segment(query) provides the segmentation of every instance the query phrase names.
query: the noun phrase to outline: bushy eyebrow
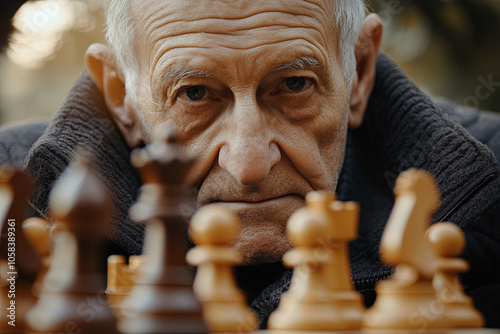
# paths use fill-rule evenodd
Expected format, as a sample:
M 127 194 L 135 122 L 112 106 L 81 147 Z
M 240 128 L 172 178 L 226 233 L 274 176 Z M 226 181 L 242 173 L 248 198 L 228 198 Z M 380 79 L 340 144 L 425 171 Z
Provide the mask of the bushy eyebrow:
M 291 62 L 281 64 L 272 71 L 276 72 L 288 70 L 302 70 L 308 68 L 317 68 L 322 66 L 321 62 L 317 59 L 313 57 L 309 56 L 303 56 Z
M 173 65 L 166 69 L 162 75 L 163 79 L 162 80 L 162 88 L 167 84 L 175 82 L 182 79 L 192 77 L 205 78 L 212 77 L 212 75 L 206 71 L 197 69 L 190 68 L 186 66 L 177 65 Z

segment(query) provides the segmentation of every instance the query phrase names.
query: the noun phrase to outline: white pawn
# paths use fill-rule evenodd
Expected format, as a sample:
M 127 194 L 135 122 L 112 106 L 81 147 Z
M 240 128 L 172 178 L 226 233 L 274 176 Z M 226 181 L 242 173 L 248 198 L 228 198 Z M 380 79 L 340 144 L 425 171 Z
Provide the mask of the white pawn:
M 246 296 L 238 289 L 232 266 L 241 262 L 242 258 L 241 253 L 232 247 L 240 229 L 238 217 L 227 209 L 214 205 L 210 205 L 199 210 L 192 219 L 190 225 L 190 234 L 197 246 L 189 251 L 187 255 L 187 262 L 197 267 L 197 274 L 193 285 L 195 295 L 202 305 L 203 309 L 203 316 L 210 333 L 234 333 L 249 332 L 256 328 L 257 320 L 256 316 L 246 305 Z
M 468 263 L 459 257 L 465 247 L 465 237 L 462 231 L 457 225 L 447 222 L 441 222 L 430 227 L 427 231 L 427 238 L 438 257 L 437 269 L 432 282 L 433 286 L 436 291 L 437 302 L 440 306 L 441 316 L 448 323 L 451 328 L 473 328 L 482 327 L 484 324 L 483 316 L 474 308 L 471 298 L 466 295 L 462 288 L 458 274 L 467 271 L 469 267 Z

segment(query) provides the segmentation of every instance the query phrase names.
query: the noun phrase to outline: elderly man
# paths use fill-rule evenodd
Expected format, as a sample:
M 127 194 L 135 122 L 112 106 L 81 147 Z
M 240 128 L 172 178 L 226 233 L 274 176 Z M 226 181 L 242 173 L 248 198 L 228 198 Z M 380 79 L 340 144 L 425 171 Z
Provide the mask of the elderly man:
M 378 243 L 393 204 L 392 186 L 396 176 L 405 169 L 416 167 L 428 170 L 437 180 L 443 199 L 434 221 L 451 220 L 466 230 L 468 245 L 464 257 L 471 262 L 472 271 L 462 279 L 490 325 L 494 326 L 499 301 L 484 297 L 498 292 L 499 277 L 493 269 L 500 259 L 500 235 L 497 222 L 500 178 L 498 166 L 492 153 L 443 112 L 411 82 L 391 60 L 378 54 L 383 29 L 377 15 L 366 15 L 362 0 L 297 0 L 281 1 L 109 0 L 107 10 L 109 46 L 92 44 L 86 55 L 88 74 L 84 73 L 70 92 L 66 101 L 45 132 L 31 148 L 26 166 L 37 183 L 32 204 L 43 215 L 47 215 L 47 199 L 52 185 L 70 160 L 75 147 L 83 144 L 95 153 L 97 167 L 115 198 L 114 231 L 109 232 L 110 240 L 124 253 L 141 253 L 143 230 L 128 219 L 128 209 L 136 198 L 140 182 L 129 162 L 130 150 L 150 142 L 155 130 L 166 125 L 176 127 L 187 152 L 199 158 L 187 180 L 197 188 L 196 208 L 215 202 L 236 212 L 242 220 L 242 229 L 235 246 L 245 255 L 244 266 L 238 269 L 238 275 L 263 328 L 290 281 L 290 273 L 280 266 L 281 257 L 291 247 L 285 236 L 285 224 L 292 212 L 304 205 L 304 195 L 313 190 L 337 191 L 340 199 L 358 201 L 362 207 L 359 237 L 350 247 L 353 280 L 357 289 L 364 292 L 367 306 L 374 301 L 374 284 L 392 273 L 378 258 Z M 453 117 L 459 115 L 484 129 L 499 122 L 497 118 L 454 107 L 446 103 L 440 108 Z

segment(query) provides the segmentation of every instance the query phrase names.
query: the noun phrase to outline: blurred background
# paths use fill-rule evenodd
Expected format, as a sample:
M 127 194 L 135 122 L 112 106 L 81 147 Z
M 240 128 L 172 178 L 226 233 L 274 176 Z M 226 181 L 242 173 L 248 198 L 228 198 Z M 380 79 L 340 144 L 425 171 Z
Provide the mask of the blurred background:
M 500 112 L 500 0 L 370 0 L 369 5 L 371 12 L 379 13 L 384 25 L 383 51 L 391 56 L 422 89 L 432 96 L 441 96 L 467 106 Z M 0 126 L 8 126 L 24 120 L 38 118 L 49 119 L 57 110 L 73 82 L 84 69 L 83 56 L 88 45 L 95 42 L 104 42 L 104 20 L 100 12 L 101 0 L 40 0 L 26 2 L 18 11 L 13 21 L 16 31 L 12 34 L 10 45 L 0 56 Z M 0 24 L 5 25 L 8 12 L 1 9 Z M 18 2 L 22 0 L 1 0 L 5 4 Z

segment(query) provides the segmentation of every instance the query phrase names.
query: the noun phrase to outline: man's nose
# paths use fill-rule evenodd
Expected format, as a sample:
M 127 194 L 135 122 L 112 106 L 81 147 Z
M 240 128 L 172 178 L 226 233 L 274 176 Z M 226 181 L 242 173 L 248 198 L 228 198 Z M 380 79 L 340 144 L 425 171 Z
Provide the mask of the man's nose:
M 271 169 L 281 158 L 281 154 L 277 144 L 273 140 L 272 134 L 262 112 L 259 108 L 257 102 L 253 100 L 246 103 L 236 104 L 231 112 L 228 123 L 228 135 L 226 144 L 221 147 L 219 153 L 219 165 L 234 177 L 237 181 L 243 185 L 249 185 L 256 184 L 266 179 Z

